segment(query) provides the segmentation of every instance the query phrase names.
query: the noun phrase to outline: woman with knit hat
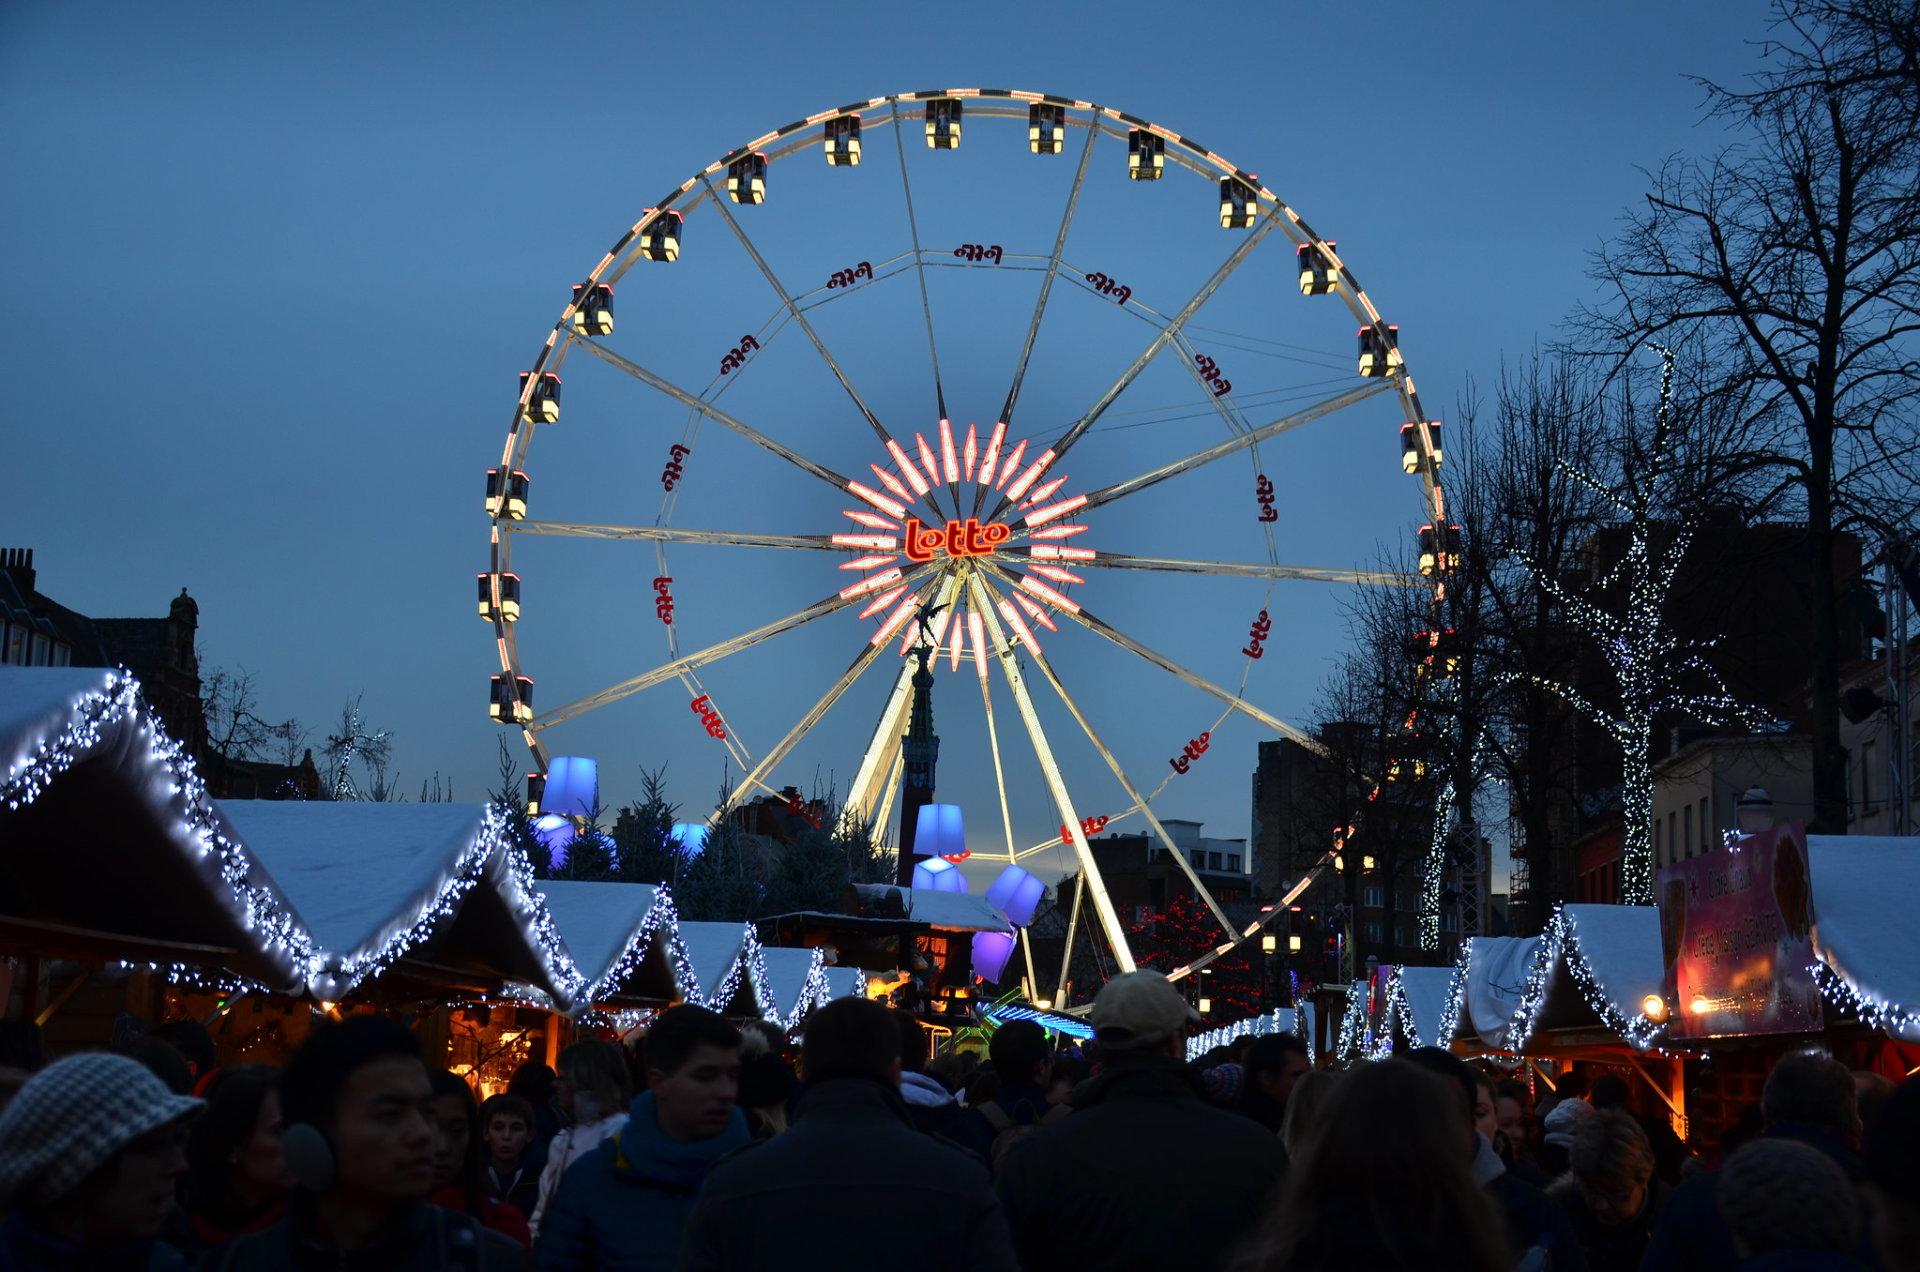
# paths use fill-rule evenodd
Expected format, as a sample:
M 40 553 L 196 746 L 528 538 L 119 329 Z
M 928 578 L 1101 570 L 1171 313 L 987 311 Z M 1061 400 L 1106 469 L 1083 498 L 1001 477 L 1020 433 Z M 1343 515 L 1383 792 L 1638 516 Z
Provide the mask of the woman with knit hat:
M 0 1209 L 10 1216 L 0 1228 L 0 1267 L 42 1269 L 91 1268 L 184 1269 L 184 1258 L 156 1240 L 175 1205 L 177 1185 L 187 1168 L 188 1119 L 204 1106 L 201 1100 L 173 1094 L 144 1066 L 123 1056 L 85 1053 L 57 1061 L 31 1077 L 0 1115 Z

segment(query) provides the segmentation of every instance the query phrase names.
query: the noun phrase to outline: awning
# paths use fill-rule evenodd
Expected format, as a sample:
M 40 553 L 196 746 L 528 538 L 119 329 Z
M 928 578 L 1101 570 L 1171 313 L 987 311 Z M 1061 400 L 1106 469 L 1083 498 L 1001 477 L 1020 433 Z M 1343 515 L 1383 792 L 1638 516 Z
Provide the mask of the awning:
M 1812 935 L 1823 992 L 1838 1006 L 1857 1012 L 1865 1022 L 1904 1042 L 1920 1042 L 1920 959 L 1915 955 L 1914 912 L 1920 897 L 1920 837 L 1842 836 L 1808 836 L 1808 846 L 1816 924 Z

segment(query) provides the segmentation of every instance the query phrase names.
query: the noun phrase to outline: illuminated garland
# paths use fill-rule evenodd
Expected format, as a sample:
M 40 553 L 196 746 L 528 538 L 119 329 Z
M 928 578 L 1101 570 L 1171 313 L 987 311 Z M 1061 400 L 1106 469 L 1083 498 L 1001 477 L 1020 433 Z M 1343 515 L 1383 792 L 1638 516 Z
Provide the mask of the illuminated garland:
M 656 934 L 665 932 L 670 951 L 677 943 L 678 915 L 676 906 L 666 886 L 660 885 L 655 887 L 655 897 L 621 954 L 598 980 L 584 987 L 576 1000 L 584 1010 L 594 1004 L 633 974 L 651 951 Z
M 1429 850 L 1423 863 L 1422 897 L 1419 919 L 1419 945 L 1422 950 L 1436 951 L 1440 949 L 1440 915 L 1447 832 L 1446 819 L 1454 799 L 1455 789 L 1452 780 L 1447 780 L 1441 787 L 1436 797 L 1432 818 Z
M 1303 1028 L 1303 1009 L 1297 1006 L 1291 1009 L 1277 1008 L 1267 1013 L 1195 1035 L 1187 1040 L 1186 1057 L 1190 1062 L 1199 1059 L 1215 1047 L 1225 1046 L 1244 1036 L 1268 1036 L 1276 1034 L 1293 1033 L 1301 1036 L 1307 1047 L 1309 1063 L 1313 1061 L 1311 1032 Z
M 166 735 L 144 708 L 138 681 L 123 667 L 106 673 L 104 684 L 66 705 L 71 717 L 55 738 L 41 740 L 25 760 L 11 768 L 0 786 L 0 799 L 12 811 L 33 803 L 54 780 L 101 746 L 109 727 L 137 728 L 146 745 L 146 761 L 163 767 L 172 781 L 167 793 L 177 798 L 178 827 L 193 842 L 202 860 L 210 857 L 239 907 L 242 927 L 259 939 L 258 951 L 296 975 L 300 969 L 311 969 L 317 956 L 312 938 L 274 890 L 253 881 L 260 872 L 242 845 L 227 837 L 199 775 L 181 745 Z
M 1920 1040 L 1920 1014 L 1901 1005 L 1861 990 L 1823 960 L 1817 960 L 1809 966 L 1821 994 L 1841 1010 L 1849 1012 L 1872 1028 L 1893 1037 L 1909 1041 Z
M 1629 1017 L 1610 1000 L 1598 984 L 1579 944 L 1574 918 L 1563 906 L 1558 905 L 1544 930 L 1508 1032 L 1508 1046 L 1517 1051 L 1533 1036 L 1546 1000 L 1555 965 L 1564 962 L 1586 1002 L 1607 1027 L 1618 1034 L 1638 1052 L 1658 1051 L 1655 1042 L 1665 1033 L 1665 1025 L 1639 1013 Z
M 1461 954 L 1453 970 L 1440 1020 L 1438 1045 L 1447 1047 L 1458 1033 L 1461 1011 L 1465 1003 L 1472 958 L 1473 940 L 1463 940 Z

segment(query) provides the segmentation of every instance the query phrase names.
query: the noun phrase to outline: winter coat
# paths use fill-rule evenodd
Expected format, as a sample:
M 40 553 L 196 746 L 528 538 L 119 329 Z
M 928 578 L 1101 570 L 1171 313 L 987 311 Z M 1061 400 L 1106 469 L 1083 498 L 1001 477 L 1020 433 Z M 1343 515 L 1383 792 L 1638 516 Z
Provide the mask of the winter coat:
M 987 1107 L 997 1108 L 1007 1124 L 1016 1127 L 1036 1126 L 1051 1115 L 1058 1120 L 1060 1106 L 1047 1102 L 1045 1089 L 1035 1083 L 1003 1085 L 988 1104 L 967 1109 L 944 1137 L 992 1168 L 994 1157 L 994 1146 L 1002 1130 L 984 1111 Z
M 592 1153 L 625 1126 L 629 1116 L 628 1112 L 615 1112 L 597 1120 L 572 1126 L 558 1132 L 548 1146 L 538 1185 L 538 1200 L 528 1217 L 530 1231 L 537 1242 L 545 1214 L 564 1174 L 578 1161 Z
M 1570 1182 L 1562 1189 L 1556 1184 L 1556 1201 L 1586 1259 L 1589 1272 L 1635 1272 L 1672 1190 L 1656 1176 L 1649 1183 L 1641 1211 L 1625 1224 L 1614 1228 L 1601 1223 L 1594 1217 L 1577 1187 Z
M 170 1246 L 154 1240 L 136 1242 L 109 1250 L 82 1249 L 31 1226 L 16 1214 L 0 1225 L 0 1272 L 169 1272 L 185 1272 L 188 1265 L 183 1256 Z
M 1219 1267 L 1258 1223 L 1286 1168 L 1286 1153 L 1276 1137 L 1248 1118 L 1207 1104 L 1198 1078 L 1187 1067 L 1168 1057 L 1129 1057 L 1121 1054 L 1075 1098 L 1075 1114 L 1037 1130 L 1004 1160 L 996 1185 L 1005 1206 L 1021 1265 L 1029 1272 L 1065 1268 L 1091 1272 L 1143 1269 L 1208 1272 Z
M 688 1224 L 679 1264 L 680 1272 L 757 1272 L 761 1269 L 830 1269 L 834 1272 L 1017 1272 L 1002 1209 L 980 1164 L 964 1153 L 916 1130 L 897 1090 L 870 1077 L 836 1077 L 809 1086 L 786 1133 L 758 1143 L 713 1169 Z
M 577 1269 L 606 1269 L 612 1272 L 667 1272 L 675 1266 L 683 1231 L 702 1182 L 718 1159 L 750 1142 L 745 1116 L 736 1108 L 721 1134 L 687 1143 L 672 1140 L 658 1124 L 653 1093 L 644 1092 L 634 1100 L 623 1129 L 568 1169 L 553 1197 L 536 1242 L 536 1263 L 541 1272 L 573 1272 Z
M 309 1199 L 299 1193 L 283 1219 L 262 1231 L 237 1238 L 210 1254 L 200 1266 L 202 1272 L 434 1272 L 457 1269 L 467 1272 L 521 1272 L 529 1266 L 526 1251 L 508 1237 L 488 1229 L 464 1213 L 424 1203 L 407 1207 L 368 1246 L 348 1253 L 322 1246 L 314 1234 Z
M 1732 1272 L 1741 1266 L 1727 1225 L 1717 1206 L 1718 1172 L 1708 1172 L 1688 1180 L 1675 1190 L 1661 1215 L 1640 1265 L 1641 1272 Z M 1786 1138 L 1805 1143 L 1827 1154 L 1856 1184 L 1863 1178 L 1864 1167 L 1859 1155 L 1850 1145 L 1814 1129 L 1783 1124 L 1767 1129 L 1762 1138 Z M 1862 1251 L 1867 1251 L 1870 1239 L 1863 1236 Z

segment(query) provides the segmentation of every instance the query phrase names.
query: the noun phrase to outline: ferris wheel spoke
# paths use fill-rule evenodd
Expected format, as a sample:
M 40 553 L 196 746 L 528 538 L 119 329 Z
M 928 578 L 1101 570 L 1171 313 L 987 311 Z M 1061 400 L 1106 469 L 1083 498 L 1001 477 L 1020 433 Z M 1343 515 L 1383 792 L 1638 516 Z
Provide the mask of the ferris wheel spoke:
M 786 288 L 764 259 L 726 203 L 713 191 L 710 179 L 703 179 L 716 207 L 751 258 L 778 296 L 782 304 L 814 346 L 832 374 L 877 435 L 884 441 L 889 435 L 849 379 L 840 365 Z
M 1076 566 L 1190 573 L 1216 576 L 1298 580 L 1365 585 L 1420 587 L 1428 582 L 1417 574 L 1298 566 L 1279 564 L 1178 559 L 1103 553 L 1094 559 L 1074 562 Z
M 1090 493 L 1082 509 L 1088 509 L 1108 503 L 1191 470 L 1246 449 L 1258 443 L 1390 390 L 1391 386 L 1382 381 L 1358 386 L 1306 408 L 1129 479 Z
M 536 718 L 531 728 L 540 730 L 686 674 L 700 667 L 719 661 L 850 606 L 867 603 L 868 598 L 861 596 L 847 598 L 836 594 L 778 620 L 677 659 Z M 934 566 L 921 566 L 904 580 L 909 583 L 931 571 Z
M 984 718 L 986 722 L 1002 819 L 1006 854 L 1005 860 L 1010 864 L 1016 860 L 1016 854 L 1004 768 L 991 696 L 989 678 L 983 675 L 977 677 L 981 692 Z
M 921 246 L 904 144 L 904 129 L 897 101 L 889 104 L 894 129 L 901 181 L 909 225 L 935 389 L 938 418 L 949 418 L 944 392 L 927 281 L 925 261 Z
M 845 553 L 856 550 L 831 542 L 831 535 L 784 535 L 731 531 L 716 531 L 664 526 L 635 526 L 537 521 L 503 522 L 512 535 L 531 535 L 599 539 L 655 541 L 696 544 L 828 551 Z
M 1136 640 L 1082 608 L 1058 611 L 1068 618 L 1218 700 L 1229 707 L 1319 754 L 1330 755 L 1323 743 L 1308 734 Z M 996 564 L 988 565 L 1011 586 L 1018 586 L 1018 579 Z
M 1201 310 L 1228 278 L 1277 224 L 1281 214 L 1278 205 L 1266 214 L 1186 303 L 1156 334 L 1147 346 L 1083 415 L 1050 448 L 1057 460 L 1061 459 L 1138 378 L 1146 368 L 1173 340 L 1188 321 Z M 1003 494 L 993 514 L 996 518 L 1009 502 Z
M 1097 918 L 1108 939 L 1122 973 L 1137 969 L 1131 951 L 1066 786 L 1012 650 L 1006 641 L 988 597 L 984 582 L 976 573 L 967 580 L 973 610 L 982 615 L 992 634 L 991 641 L 1063 824 L 1068 827 Z
M 1090 158 L 1099 129 L 1090 127 L 1066 206 L 1060 224 L 1016 368 L 999 420 L 1010 425 L 1014 411 L 1054 282 L 1058 276 L 1062 256 L 1090 164 Z
M 568 340 L 690 409 L 843 491 L 849 490 L 849 479 L 785 446 L 676 384 L 592 340 L 569 333 Z
M 875 795 L 886 784 L 899 751 L 911 702 L 911 681 L 914 668 L 911 662 L 902 665 L 892 690 L 881 712 L 872 738 L 862 754 L 862 761 L 848 790 L 844 807 L 848 816 L 857 815 L 869 831 L 873 831 L 875 820 L 880 814 L 880 799 Z
M 1028 649 L 1029 658 L 1042 674 L 1147 822 L 1166 850 L 1177 862 L 1229 938 L 1236 936 L 1233 925 L 1195 871 L 1190 860 L 1173 840 L 1153 810 L 1148 797 L 1144 797 L 1062 682 L 1046 657 L 1037 649 Z M 1004 640 L 996 622 L 989 621 L 996 644 Z M 990 584 L 985 584 L 988 591 L 998 593 Z

